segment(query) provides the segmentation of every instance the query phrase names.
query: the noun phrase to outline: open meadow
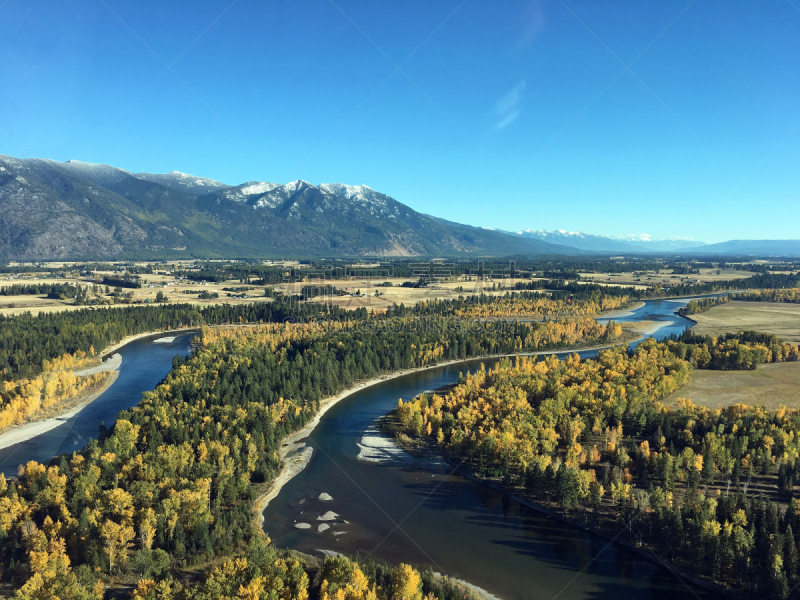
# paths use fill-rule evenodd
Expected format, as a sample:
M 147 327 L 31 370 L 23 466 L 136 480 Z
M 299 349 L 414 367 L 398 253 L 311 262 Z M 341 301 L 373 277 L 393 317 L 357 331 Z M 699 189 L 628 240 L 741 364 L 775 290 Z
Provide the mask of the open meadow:
M 774 334 L 785 341 L 796 344 L 800 342 L 800 304 L 732 301 L 726 304 L 714 307 L 706 312 L 691 315 L 691 319 L 697 322 L 692 331 L 698 334 L 715 336 L 725 333 L 752 330 Z
M 748 406 L 760 405 L 772 410 L 783 406 L 800 409 L 800 362 L 763 364 L 754 371 L 693 370 L 691 383 L 669 396 L 664 402 L 674 405 L 677 398 L 690 398 L 694 403 L 713 409 L 722 408 L 735 404 L 744 404 Z

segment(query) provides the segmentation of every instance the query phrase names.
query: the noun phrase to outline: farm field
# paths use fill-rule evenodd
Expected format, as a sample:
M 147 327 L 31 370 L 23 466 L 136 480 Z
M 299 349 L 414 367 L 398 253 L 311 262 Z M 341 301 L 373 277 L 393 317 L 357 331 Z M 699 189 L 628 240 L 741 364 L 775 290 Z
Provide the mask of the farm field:
M 691 319 L 697 322 L 691 331 L 703 335 L 718 335 L 728 332 L 735 332 L 747 330 L 754 330 L 774 334 L 784 340 L 795 344 L 800 343 L 800 305 L 787 303 L 741 302 L 734 301 L 718 306 L 699 314 L 691 315 Z
M 687 275 L 681 274 L 674 274 L 669 270 L 662 270 L 657 273 L 653 271 L 613 273 L 580 273 L 581 281 L 596 283 L 610 283 L 627 286 L 634 285 L 641 289 L 652 286 L 667 284 L 673 285 L 692 282 L 711 283 L 717 281 L 743 279 L 753 276 L 755 272 L 738 269 L 734 270 L 730 269 L 719 270 L 708 268 L 699 269 L 700 273 Z

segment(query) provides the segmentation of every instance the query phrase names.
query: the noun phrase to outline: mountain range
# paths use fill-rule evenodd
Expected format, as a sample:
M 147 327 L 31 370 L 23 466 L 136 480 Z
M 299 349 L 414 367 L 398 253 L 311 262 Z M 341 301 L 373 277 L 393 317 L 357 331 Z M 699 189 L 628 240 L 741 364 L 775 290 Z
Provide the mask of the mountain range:
M 323 184 L 316 186 L 301 179 L 284 184 L 250 181 L 236 186 L 175 171 L 165 174 L 135 173 L 107 165 L 74 161 L 60 162 L 47 159 L 21 159 L 0 155 L 0 257 L 24 260 L 209 257 L 251 257 L 442 256 L 569 255 L 593 253 L 697 252 L 761 254 L 760 247 L 769 248 L 769 254 L 800 254 L 800 241 L 738 242 L 692 247 L 696 242 L 659 242 L 617 240 L 577 232 L 528 230 L 515 233 L 468 226 L 417 212 L 387 195 L 363 185 Z
M 504 232 L 510 235 L 515 235 L 528 239 L 534 239 L 551 243 L 563 245 L 591 252 L 610 253 L 679 252 L 691 248 L 696 248 L 703 244 L 693 240 L 653 240 L 631 237 L 623 239 L 612 238 L 580 232 L 560 230 L 527 230 L 515 232 Z

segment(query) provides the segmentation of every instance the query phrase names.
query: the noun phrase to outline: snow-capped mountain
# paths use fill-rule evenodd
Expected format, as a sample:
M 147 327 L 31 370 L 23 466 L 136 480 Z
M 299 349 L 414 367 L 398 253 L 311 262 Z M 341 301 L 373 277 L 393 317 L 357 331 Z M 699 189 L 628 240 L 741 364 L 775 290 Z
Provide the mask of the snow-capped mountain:
M 134 173 L 107 165 L 0 156 L 0 254 L 16 258 L 90 258 L 188 256 L 381 256 L 553 254 L 576 253 L 573 249 L 450 222 L 425 215 L 365 185 L 326 184 L 314 185 L 301 179 L 284 184 L 254 181 L 235 186 L 175 171 L 165 174 Z
M 120 182 L 129 177 L 135 176 L 131 172 L 105 164 L 96 164 L 84 162 L 76 160 L 71 160 L 64 162 L 60 162 L 47 159 L 41 159 L 49 164 L 57 168 L 59 168 L 75 176 L 89 180 L 101 186 L 106 187 Z
M 557 230 L 535 230 L 527 229 L 513 233 L 520 236 L 568 246 L 588 251 L 629 253 L 636 252 L 666 252 L 686 250 L 704 245 L 700 241 L 679 238 L 662 240 L 652 240 L 648 234 L 633 234 L 615 237 L 605 237 L 577 231 Z
M 221 182 L 211 179 L 199 177 L 177 171 L 173 171 L 166 174 L 136 173 L 136 177 L 193 194 L 202 194 L 232 187 Z
M 349 256 L 498 256 L 544 254 L 621 253 L 665 252 L 788 255 L 800 254 L 800 241 L 738 241 L 708 246 L 687 239 L 652 241 L 646 234 L 619 240 L 570 230 L 525 230 L 510 232 L 463 225 L 425 214 L 367 186 L 336 183 L 313 184 L 301 179 L 283 184 L 252 180 L 236 186 L 175 171 L 164 174 L 135 173 L 108 165 L 75 161 L 61 162 L 45 159 L 20 159 L 0 155 L 0 255 L 9 258 L 38 259 L 58 258 L 179 257 L 283 256 L 322 257 Z
M 276 209 L 281 206 L 284 211 L 288 211 L 287 218 L 299 218 L 301 204 L 319 214 L 324 214 L 332 211 L 345 210 L 349 207 L 358 207 L 373 216 L 396 219 L 400 216 L 409 217 L 413 211 L 386 195 L 379 193 L 364 185 L 350 186 L 339 183 L 332 184 L 324 183 L 317 186 L 303 180 L 297 180 L 282 185 L 264 182 L 250 182 L 226 191 L 224 195 L 229 199 L 247 203 L 257 209 Z
M 612 239 L 631 243 L 642 249 L 661 252 L 664 251 L 679 251 L 704 245 L 704 242 L 688 238 L 681 238 L 679 237 L 659 240 L 655 240 L 648 234 L 626 234 L 628 235 L 611 236 Z
M 632 244 L 622 242 L 605 237 L 576 231 L 560 230 L 538 230 L 527 229 L 516 232 L 506 232 L 525 238 L 534 239 L 556 244 L 559 244 L 587 251 L 598 252 L 633 252 L 641 249 Z

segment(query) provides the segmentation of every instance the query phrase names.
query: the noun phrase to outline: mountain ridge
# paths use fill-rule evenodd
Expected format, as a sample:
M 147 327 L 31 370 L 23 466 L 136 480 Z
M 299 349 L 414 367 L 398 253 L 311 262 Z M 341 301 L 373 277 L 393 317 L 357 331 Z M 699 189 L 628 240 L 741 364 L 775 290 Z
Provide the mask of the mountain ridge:
M 305 257 L 496 256 L 519 255 L 638 254 L 708 254 L 752 256 L 800 256 L 800 240 L 733 240 L 710 245 L 683 239 L 653 240 L 636 236 L 618 239 L 576 231 L 524 229 L 514 232 L 465 225 L 417 211 L 368 186 L 337 183 L 314 184 L 301 179 L 282 184 L 254 180 L 235 185 L 176 171 L 164 174 L 136 173 L 105 164 L 32 158 L 22 159 L 0 155 L 0 257 L 27 259 L 195 257 L 199 258 L 300 256 Z
M 249 257 L 299 255 L 311 257 L 360 256 L 388 257 L 393 256 L 465 255 L 490 256 L 517 254 L 577 254 L 581 251 L 534 240 L 516 240 L 501 233 L 455 224 L 420 213 L 388 196 L 363 185 L 327 184 L 314 185 L 302 180 L 279 184 L 252 181 L 236 186 L 174 171 L 167 174 L 139 174 L 107 165 L 76 161 L 60 162 L 47 159 L 20 159 L 0 155 L 0 254 L 6 257 L 32 259 L 89 257 L 108 258 L 136 256 Z

